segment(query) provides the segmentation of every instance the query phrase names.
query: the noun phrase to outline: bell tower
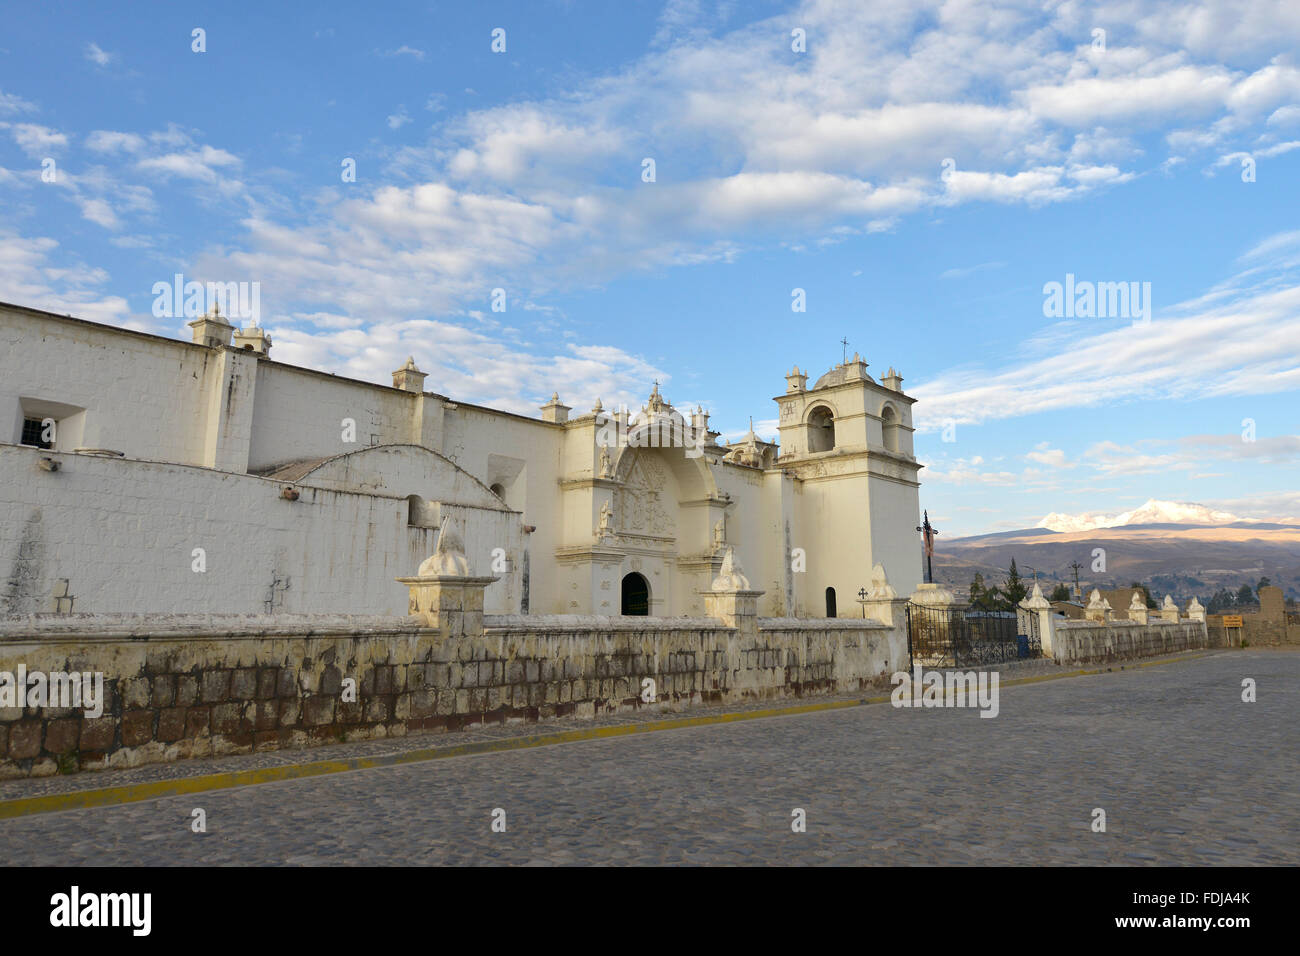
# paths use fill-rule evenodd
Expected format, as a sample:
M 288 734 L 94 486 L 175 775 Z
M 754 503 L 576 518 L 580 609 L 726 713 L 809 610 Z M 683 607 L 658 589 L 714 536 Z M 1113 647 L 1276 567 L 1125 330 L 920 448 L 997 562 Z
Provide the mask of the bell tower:
M 902 379 L 892 367 L 881 383 L 868 374 L 868 363 L 857 353 L 820 376 L 810 388 L 797 366 L 786 376 L 787 392 L 774 398 L 779 410 L 780 455 L 775 464 L 801 480 L 798 529 L 794 536 L 806 538 L 808 545 L 793 541 L 791 546 L 804 548 L 808 568 L 796 588 L 807 614 L 853 614 L 857 592 L 870 583 L 873 563 L 880 562 L 900 593 L 910 593 L 922 579 L 920 550 L 913 530 L 919 521 L 919 465 L 913 454 L 912 407 L 916 400 L 901 392 Z

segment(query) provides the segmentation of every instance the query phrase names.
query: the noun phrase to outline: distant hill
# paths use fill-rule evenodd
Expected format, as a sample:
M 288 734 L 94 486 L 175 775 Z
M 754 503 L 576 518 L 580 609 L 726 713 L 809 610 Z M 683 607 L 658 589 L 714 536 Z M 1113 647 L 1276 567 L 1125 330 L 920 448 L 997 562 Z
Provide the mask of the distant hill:
M 1253 586 L 1264 576 L 1293 598 L 1300 598 L 1300 524 L 1251 521 L 1201 506 L 1151 500 L 1138 509 L 1109 517 L 1102 515 L 1049 515 L 1035 528 L 939 541 L 934 563 L 937 581 L 964 594 L 976 572 L 982 573 L 987 585 L 1001 584 L 1013 557 L 1024 578 L 1032 579 L 1035 567 L 1046 592 L 1058 582 L 1073 586 L 1072 561 L 1082 565 L 1078 576 L 1083 589 L 1121 587 L 1136 581 L 1147 584 L 1158 599 L 1170 592 L 1180 603 L 1196 596 L 1203 599 L 1223 587 L 1235 591 L 1243 582 Z M 1105 551 L 1105 571 L 1093 572 L 1095 548 Z

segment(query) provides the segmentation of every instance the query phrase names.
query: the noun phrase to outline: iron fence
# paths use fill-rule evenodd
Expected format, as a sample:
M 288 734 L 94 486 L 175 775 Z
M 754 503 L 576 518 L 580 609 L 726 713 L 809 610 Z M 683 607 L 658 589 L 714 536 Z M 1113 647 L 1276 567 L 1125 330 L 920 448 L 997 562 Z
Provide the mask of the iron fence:
M 1038 613 L 1020 611 L 1014 612 L 980 611 L 963 608 L 933 607 L 909 603 L 907 610 L 909 645 L 913 663 L 935 667 L 979 666 L 1004 663 L 1042 656 Z

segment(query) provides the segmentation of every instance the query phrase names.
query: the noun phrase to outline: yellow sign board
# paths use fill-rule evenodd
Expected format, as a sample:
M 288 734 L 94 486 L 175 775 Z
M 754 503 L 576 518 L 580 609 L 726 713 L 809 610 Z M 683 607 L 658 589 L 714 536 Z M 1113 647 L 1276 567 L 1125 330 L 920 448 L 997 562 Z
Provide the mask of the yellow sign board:
M 1239 628 L 1243 627 L 1243 620 L 1241 615 L 1224 615 L 1222 618 L 1223 627 L 1228 628 Z

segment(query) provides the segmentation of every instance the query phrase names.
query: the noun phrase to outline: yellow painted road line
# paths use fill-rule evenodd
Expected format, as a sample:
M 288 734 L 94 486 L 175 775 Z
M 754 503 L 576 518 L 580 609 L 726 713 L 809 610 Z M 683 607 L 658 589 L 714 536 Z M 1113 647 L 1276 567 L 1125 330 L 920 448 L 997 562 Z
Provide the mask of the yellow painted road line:
M 515 750 L 749 720 L 821 712 L 888 702 L 892 698 L 888 694 L 852 700 L 824 702 L 569 730 L 407 751 L 400 753 L 316 761 L 101 788 L 0 801 L 0 819 L 71 810 L 124 804 L 166 797 L 313 777 L 342 772 L 387 767 L 433 760 Z M 1177 662 L 1203 656 L 1205 652 L 1176 658 L 1100 669 L 1086 669 L 1000 681 L 1000 686 L 1020 685 Z

